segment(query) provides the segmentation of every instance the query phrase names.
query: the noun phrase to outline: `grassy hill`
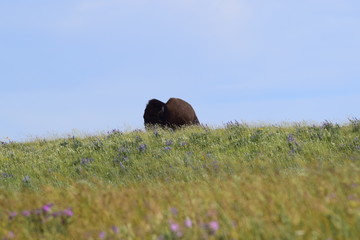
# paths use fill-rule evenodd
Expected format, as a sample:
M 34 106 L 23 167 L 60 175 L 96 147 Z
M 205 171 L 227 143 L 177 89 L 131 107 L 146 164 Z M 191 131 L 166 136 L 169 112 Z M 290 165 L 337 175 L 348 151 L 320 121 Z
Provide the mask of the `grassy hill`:
M 342 126 L 328 122 L 318 126 L 303 124 L 294 124 L 287 126 L 249 126 L 235 122 L 218 129 L 203 127 L 190 127 L 175 131 L 159 129 L 124 133 L 116 130 L 103 135 L 80 138 L 73 137 L 53 140 L 40 139 L 24 143 L 7 142 L 0 143 L 0 239 L 357 239 L 360 234 L 360 121 L 354 118 L 349 124 Z

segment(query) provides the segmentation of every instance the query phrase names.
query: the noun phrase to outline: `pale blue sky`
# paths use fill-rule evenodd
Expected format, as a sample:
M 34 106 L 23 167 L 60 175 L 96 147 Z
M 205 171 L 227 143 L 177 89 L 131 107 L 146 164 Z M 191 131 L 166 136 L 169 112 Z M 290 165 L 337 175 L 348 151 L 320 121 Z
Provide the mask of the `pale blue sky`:
M 342 123 L 353 117 L 360 118 L 360 1 L 356 0 L 215 0 L 75 0 L 53 1 L 37 0 L 27 1 L 14 0 L 0 2 L 0 140 L 4 141 L 7 137 L 16 141 L 26 140 L 36 137 L 73 134 L 73 130 L 93 134 L 114 129 L 129 130 L 143 127 L 143 112 L 148 99 L 155 98 L 165 101 L 170 97 L 181 97 L 193 105 L 201 122 L 216 127 L 233 120 L 243 121 L 249 123 L 275 123 L 300 121 L 319 122 L 326 120 Z

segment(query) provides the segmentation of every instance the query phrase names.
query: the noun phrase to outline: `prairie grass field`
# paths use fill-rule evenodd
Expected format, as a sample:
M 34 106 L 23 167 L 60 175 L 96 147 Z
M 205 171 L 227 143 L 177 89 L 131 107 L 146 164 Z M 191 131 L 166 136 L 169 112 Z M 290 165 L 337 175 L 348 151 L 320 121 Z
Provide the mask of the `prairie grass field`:
M 179 239 L 315 239 L 325 240 L 350 239 L 359 239 L 360 233 L 360 120 L 354 118 L 342 126 L 327 121 L 318 125 L 302 123 L 254 126 L 236 122 L 228 123 L 221 128 L 189 127 L 174 131 L 160 128 L 144 131 L 123 132 L 116 130 L 95 136 L 41 139 L 20 143 L 10 141 L 0 142 L 0 239 L 154 239 L 158 240 Z

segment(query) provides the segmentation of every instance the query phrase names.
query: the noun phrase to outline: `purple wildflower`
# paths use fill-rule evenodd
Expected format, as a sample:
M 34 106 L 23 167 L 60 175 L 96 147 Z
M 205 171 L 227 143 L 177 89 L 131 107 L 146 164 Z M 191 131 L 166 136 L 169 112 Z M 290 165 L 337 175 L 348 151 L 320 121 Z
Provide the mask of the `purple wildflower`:
M 4 172 L 1 174 L 3 177 L 4 178 L 9 178 L 13 177 L 13 174 L 9 174 Z
M 213 168 L 215 169 L 219 169 L 219 162 L 216 160 L 212 162 Z
M 114 130 L 108 131 L 108 132 L 109 135 L 114 134 L 112 135 L 118 134 L 122 134 L 122 132 L 121 131 L 117 129 L 112 129 Z
M 115 234 L 118 234 L 119 232 L 119 228 L 116 226 L 112 226 L 112 229 Z
M 122 169 L 125 169 L 125 167 L 121 161 L 119 161 L 119 164 Z
M 153 132 L 156 137 L 158 137 L 160 135 L 157 129 L 155 129 L 154 132 Z
M 184 223 L 187 228 L 191 228 L 192 227 L 192 223 L 191 219 L 187 218 Z
M 209 224 L 209 226 L 212 230 L 217 231 L 219 229 L 219 225 L 217 221 L 211 221 Z
M 176 232 L 180 230 L 180 225 L 175 222 L 174 222 L 170 224 L 170 227 L 171 231 Z
M 287 139 L 291 152 L 292 153 L 294 154 L 298 149 L 299 151 L 299 145 L 295 138 L 293 134 L 289 134 L 287 137 Z
M 120 149 L 119 147 L 119 152 L 122 153 L 129 153 L 130 151 L 128 148 L 122 147 Z
M 293 134 L 289 134 L 287 137 L 288 142 L 291 143 L 296 143 L 296 142 L 295 138 Z
M 31 212 L 27 210 L 26 210 L 22 212 L 22 215 L 26 217 L 30 216 L 31 214 Z
M 327 120 L 324 121 L 326 122 L 323 122 L 321 127 L 327 130 L 330 130 L 334 125 L 330 122 Z
M 82 158 L 80 161 L 81 164 L 84 165 L 88 164 L 94 161 L 94 159 L 90 158 Z
M 106 236 L 106 232 L 103 231 L 99 233 L 99 237 L 100 239 L 104 239 Z
M 212 221 L 206 225 L 206 227 L 210 234 L 215 234 L 215 232 L 219 229 L 219 225 L 217 221 Z
M 18 214 L 15 212 L 10 212 L 9 215 L 9 219 L 11 220 L 15 218 Z
M 178 212 L 177 208 L 173 207 L 170 208 L 171 213 L 175 216 L 179 213 Z
M 53 212 L 52 215 L 54 218 L 58 217 L 62 215 L 62 212 L 60 211 L 56 211 L 58 212 Z
M 72 217 L 74 214 L 71 208 L 68 208 L 64 210 L 63 209 L 63 213 L 65 216 Z
M 31 182 L 30 181 L 30 177 L 29 176 L 25 176 L 22 181 L 25 183 Z
M 14 232 L 10 231 L 9 231 L 7 235 L 7 238 L 3 238 L 6 239 L 10 239 L 15 238 L 15 236 Z
M 165 148 L 164 146 L 164 150 L 168 151 L 172 149 L 170 146 L 166 146 Z
M 171 222 L 170 224 L 170 228 L 172 232 L 176 234 L 177 237 L 181 237 L 183 235 L 181 231 L 180 226 L 179 224 L 175 222 Z
M 173 144 L 173 141 L 171 140 L 167 140 L 166 142 L 166 146 L 169 146 Z
M 147 145 L 145 144 L 141 144 L 138 149 L 139 149 L 140 152 L 145 152 L 147 147 Z
M 183 147 L 187 146 L 189 144 L 186 142 L 181 142 L 180 146 L 181 145 Z
M 48 204 L 47 204 L 42 207 L 42 210 L 47 213 L 49 213 L 50 212 L 53 205 L 52 203 Z
M 356 201 L 360 199 L 356 196 L 358 195 L 352 194 L 354 195 L 348 195 L 347 198 L 349 200 L 351 200 Z

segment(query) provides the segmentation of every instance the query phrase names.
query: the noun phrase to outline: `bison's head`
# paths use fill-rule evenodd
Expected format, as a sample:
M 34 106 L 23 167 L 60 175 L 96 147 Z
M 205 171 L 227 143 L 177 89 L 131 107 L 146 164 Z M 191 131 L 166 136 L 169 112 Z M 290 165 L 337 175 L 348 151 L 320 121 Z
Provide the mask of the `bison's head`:
M 166 124 L 165 115 L 166 107 L 165 103 L 155 99 L 153 99 L 149 101 L 147 105 L 143 116 L 145 125 L 156 125 L 156 124 L 160 125 L 164 125 Z

